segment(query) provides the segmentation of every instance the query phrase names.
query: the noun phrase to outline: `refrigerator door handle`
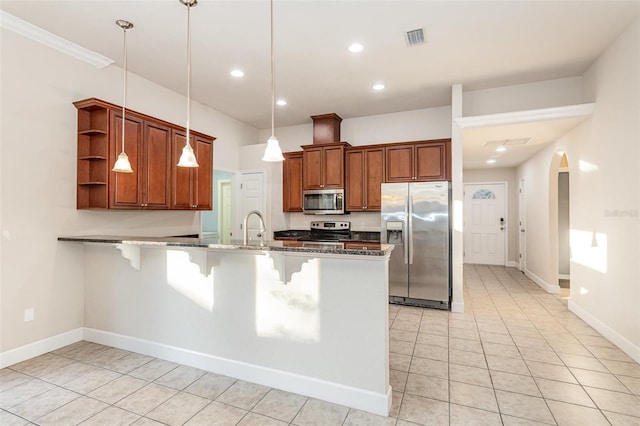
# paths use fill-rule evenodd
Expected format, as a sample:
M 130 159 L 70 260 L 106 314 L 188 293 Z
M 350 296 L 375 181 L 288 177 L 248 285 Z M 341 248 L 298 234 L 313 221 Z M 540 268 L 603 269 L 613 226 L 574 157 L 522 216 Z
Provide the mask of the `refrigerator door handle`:
M 409 227 L 408 231 L 409 239 L 408 249 L 409 253 L 409 264 L 413 264 L 413 196 L 410 194 L 408 202 L 408 217 Z
M 409 208 L 409 204 L 405 198 L 405 218 L 403 226 L 404 226 L 403 233 L 403 245 L 404 263 L 408 265 L 409 253 L 408 240 L 407 236 L 409 235 L 410 230 L 408 224 Z

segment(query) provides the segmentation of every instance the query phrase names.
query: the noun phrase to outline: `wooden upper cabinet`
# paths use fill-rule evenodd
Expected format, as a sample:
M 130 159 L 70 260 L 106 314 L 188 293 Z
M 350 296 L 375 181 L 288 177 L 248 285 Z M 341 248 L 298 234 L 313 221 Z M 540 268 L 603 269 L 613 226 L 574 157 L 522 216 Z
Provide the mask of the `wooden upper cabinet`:
M 142 200 L 145 208 L 150 209 L 168 209 L 170 204 L 170 178 L 172 157 L 171 156 L 171 128 L 158 123 L 145 121 L 144 127 L 143 151 L 146 155 L 142 170 L 143 174 L 142 181 Z
M 385 152 L 384 147 L 376 147 L 363 149 L 351 148 L 347 149 L 345 154 L 346 184 L 346 209 L 349 211 L 380 211 L 381 205 L 381 185 L 383 181 L 384 173 L 384 156 Z
M 433 142 L 419 143 L 415 145 L 415 172 L 416 180 L 421 181 L 427 181 L 450 180 L 450 142 Z
M 442 140 L 424 141 L 389 145 L 385 148 L 386 164 L 385 182 L 400 182 L 451 180 L 450 159 L 450 139 L 444 139 Z
M 399 144 L 397 145 L 385 147 L 386 159 L 386 169 L 385 182 L 409 182 L 414 180 L 414 147 L 410 144 Z
M 122 108 L 94 98 L 73 103 L 78 110 L 78 154 L 77 209 L 180 209 L 211 210 L 212 204 L 213 137 L 191 131 L 192 142 L 200 167 L 192 170 L 176 167 L 185 139 L 183 128 L 161 120 L 130 110 L 126 111 L 125 128 L 125 149 L 134 173 L 116 173 L 111 170 L 118 155 L 122 150 Z
M 303 168 L 303 151 L 284 153 L 285 159 L 283 163 L 283 212 L 303 212 L 302 190 Z
M 169 185 L 171 150 L 171 129 L 161 124 L 148 121 L 127 114 L 125 122 L 125 149 L 134 173 L 121 173 L 111 172 L 110 203 L 110 208 L 137 209 L 169 209 Z M 114 163 L 122 148 L 122 112 L 112 112 L 113 139 L 110 163 Z
M 317 189 L 344 188 L 344 149 L 348 144 L 343 142 L 318 145 L 313 145 L 303 146 L 303 189 Z
M 213 191 L 212 187 L 213 173 L 213 141 L 196 135 L 194 148 L 199 167 L 194 169 L 197 192 L 197 197 L 194 208 L 198 210 L 213 210 Z
M 194 168 L 177 167 L 177 164 L 186 142 L 186 132 L 174 129 L 172 133 L 172 149 L 173 157 L 172 162 L 171 209 L 181 209 L 212 210 L 212 169 L 213 151 L 212 140 L 190 134 L 190 143 L 200 167 Z

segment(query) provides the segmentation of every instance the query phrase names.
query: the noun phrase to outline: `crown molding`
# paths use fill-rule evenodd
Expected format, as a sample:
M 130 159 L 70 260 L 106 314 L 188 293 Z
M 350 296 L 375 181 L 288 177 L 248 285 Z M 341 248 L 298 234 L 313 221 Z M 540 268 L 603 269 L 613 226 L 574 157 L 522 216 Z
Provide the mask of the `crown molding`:
M 571 118 L 586 117 L 591 116 L 595 109 L 595 103 L 581 104 L 557 107 L 512 112 L 463 117 L 454 119 L 455 123 L 461 128 L 474 128 L 501 125 L 515 124 L 540 121 Z
M 28 38 L 48 46 L 68 55 L 88 63 L 99 69 L 103 68 L 114 62 L 113 60 L 56 35 L 4 11 L 0 10 L 0 26 Z

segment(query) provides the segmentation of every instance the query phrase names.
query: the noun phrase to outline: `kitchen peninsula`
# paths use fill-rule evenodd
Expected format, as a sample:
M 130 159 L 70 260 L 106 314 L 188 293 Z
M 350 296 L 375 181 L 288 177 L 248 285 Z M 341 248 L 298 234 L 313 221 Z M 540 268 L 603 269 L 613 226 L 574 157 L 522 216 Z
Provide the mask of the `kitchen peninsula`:
M 388 261 L 392 248 L 385 245 L 376 250 L 323 247 L 290 247 L 284 242 L 221 243 L 215 239 L 175 237 L 161 238 L 134 237 L 85 236 L 81 237 L 60 237 L 58 241 L 84 243 L 85 271 L 85 290 L 84 339 L 166 359 L 209 371 L 387 416 L 391 403 L 388 366 Z

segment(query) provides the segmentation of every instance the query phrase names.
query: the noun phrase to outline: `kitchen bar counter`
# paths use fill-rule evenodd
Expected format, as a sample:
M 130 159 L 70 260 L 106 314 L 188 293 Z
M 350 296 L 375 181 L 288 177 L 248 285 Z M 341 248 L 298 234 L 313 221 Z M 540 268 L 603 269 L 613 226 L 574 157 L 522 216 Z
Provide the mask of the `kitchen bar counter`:
M 223 243 L 211 238 L 181 237 L 74 236 L 59 238 L 60 244 L 82 245 L 78 253 L 84 260 L 84 312 L 83 339 L 172 361 L 196 368 L 386 416 L 391 408 L 391 388 L 389 382 L 388 321 L 388 264 L 392 248 L 384 245 L 370 250 L 352 249 L 290 247 L 297 241 L 255 242 L 247 245 L 237 242 Z
M 232 240 L 228 242 L 222 242 L 219 238 L 207 237 L 145 237 L 123 236 L 105 236 L 96 235 L 92 236 L 73 236 L 59 237 L 58 241 L 89 243 L 122 244 L 138 246 L 181 247 L 203 248 L 225 250 L 277 251 L 288 252 L 299 252 L 311 254 L 332 255 L 350 255 L 383 256 L 389 255 L 393 249 L 393 245 L 382 244 L 379 249 L 368 249 L 338 248 L 334 246 L 324 246 L 304 247 L 287 244 L 287 240 L 281 241 L 267 241 L 263 243 L 259 241 L 251 241 L 246 245 L 241 241 Z

